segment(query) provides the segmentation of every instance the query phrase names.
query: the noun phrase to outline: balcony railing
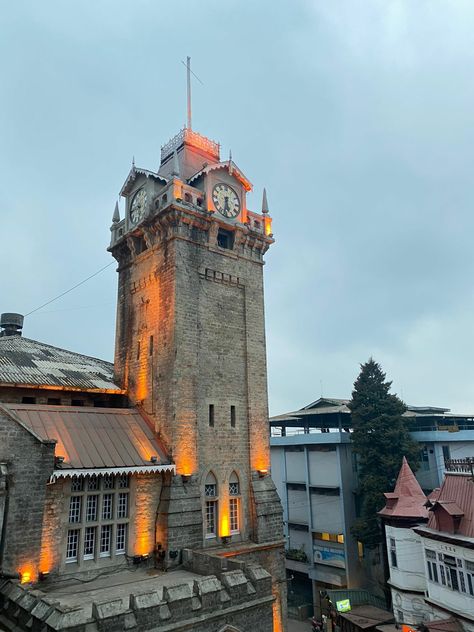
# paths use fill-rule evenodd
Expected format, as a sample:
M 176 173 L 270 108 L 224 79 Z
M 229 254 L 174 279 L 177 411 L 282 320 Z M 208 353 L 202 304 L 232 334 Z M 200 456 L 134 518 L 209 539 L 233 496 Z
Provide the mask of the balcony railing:
M 474 478 L 474 458 L 470 457 L 467 457 L 463 459 L 445 459 L 445 468 L 447 472 L 451 472 L 466 473 L 471 474 Z

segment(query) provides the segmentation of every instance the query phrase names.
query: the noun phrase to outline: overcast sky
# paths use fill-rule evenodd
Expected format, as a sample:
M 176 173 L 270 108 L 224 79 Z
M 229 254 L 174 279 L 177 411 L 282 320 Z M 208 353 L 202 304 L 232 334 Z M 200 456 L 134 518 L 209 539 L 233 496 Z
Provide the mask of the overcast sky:
M 372 356 L 382 364 L 396 391 L 410 404 L 447 406 L 458 412 L 474 412 L 474 212 L 474 75 L 474 5 L 471 0 L 240 0 L 29 1 L 3 2 L 0 17 L 1 100 L 0 105 L 1 250 L 0 311 L 28 312 L 109 263 L 109 226 L 116 198 L 134 157 L 138 166 L 156 170 L 161 145 L 181 129 L 186 116 L 184 59 L 188 54 L 202 83 L 193 83 L 193 127 L 221 144 L 224 157 L 231 147 L 234 160 L 254 184 L 248 207 L 260 210 L 262 188 L 266 185 L 276 241 L 267 256 L 265 271 L 270 410 L 274 414 L 296 409 L 320 396 L 349 397 L 361 363 Z M 116 283 L 114 264 L 80 288 L 26 319 L 25 336 L 105 359 L 113 359 Z

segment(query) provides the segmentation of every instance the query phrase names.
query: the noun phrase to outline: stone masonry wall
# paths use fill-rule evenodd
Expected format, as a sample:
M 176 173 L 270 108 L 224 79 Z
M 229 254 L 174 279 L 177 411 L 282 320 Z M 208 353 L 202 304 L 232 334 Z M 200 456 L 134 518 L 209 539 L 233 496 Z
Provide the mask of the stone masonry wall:
M 44 442 L 37 438 L 0 408 L 0 462 L 5 463 L 8 471 L 8 508 L 3 566 L 4 570 L 29 574 L 31 578 L 35 577 L 39 565 L 42 533 L 43 513 L 46 495 L 47 484 L 54 467 L 54 442 Z
M 12 581 L 0 582 L 0 621 L 17 629 L 47 632 L 55 630 L 69 630 L 73 632 L 84 632 L 93 628 L 99 632 L 110 632 L 159 630 L 164 632 L 192 630 L 196 632 L 221 632 L 228 625 L 236 632 L 273 632 L 273 601 L 270 575 L 258 565 L 215 559 L 210 562 L 203 556 L 187 551 L 184 555 L 186 567 L 194 572 L 206 572 L 211 566 L 215 573 L 195 580 L 192 585 L 186 584 L 165 586 L 161 591 L 154 591 L 151 582 L 149 592 L 133 593 L 124 601 L 120 598 L 92 603 L 92 621 L 82 607 L 64 607 L 38 590 L 32 591 Z

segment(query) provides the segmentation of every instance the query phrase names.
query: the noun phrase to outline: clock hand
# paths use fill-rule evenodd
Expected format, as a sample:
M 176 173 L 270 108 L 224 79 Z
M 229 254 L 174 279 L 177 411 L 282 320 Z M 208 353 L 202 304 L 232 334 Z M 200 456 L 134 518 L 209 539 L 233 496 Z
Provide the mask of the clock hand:
M 225 196 L 224 200 L 225 200 L 224 206 L 224 210 L 226 211 L 230 211 L 229 202 L 229 200 L 228 196 Z

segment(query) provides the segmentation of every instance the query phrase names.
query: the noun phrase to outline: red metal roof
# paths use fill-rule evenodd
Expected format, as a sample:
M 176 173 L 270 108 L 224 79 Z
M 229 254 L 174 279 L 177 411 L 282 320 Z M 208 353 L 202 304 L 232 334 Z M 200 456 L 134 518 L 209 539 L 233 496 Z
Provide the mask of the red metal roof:
M 413 518 L 426 519 L 429 515 L 427 508 L 425 507 L 426 497 L 414 475 L 405 457 L 403 457 L 402 465 L 397 480 L 394 492 L 389 492 L 385 494 L 386 500 L 386 505 L 382 510 L 377 513 L 382 516 L 396 518 Z
M 164 447 L 158 439 L 156 435 L 137 409 L 123 409 L 37 405 L 3 404 L 3 408 L 42 439 L 56 440 L 55 456 L 65 457 L 60 469 L 121 468 L 125 467 L 150 466 L 152 456 L 157 456 L 157 464 L 169 463 Z
M 456 534 L 474 538 L 474 482 L 471 474 L 451 473 L 447 472 L 444 480 L 440 489 L 439 494 L 429 513 L 429 519 L 427 527 L 438 531 L 444 531 L 441 527 L 438 512 L 441 508 L 448 512 L 450 515 L 461 516 L 459 525 L 456 529 Z

